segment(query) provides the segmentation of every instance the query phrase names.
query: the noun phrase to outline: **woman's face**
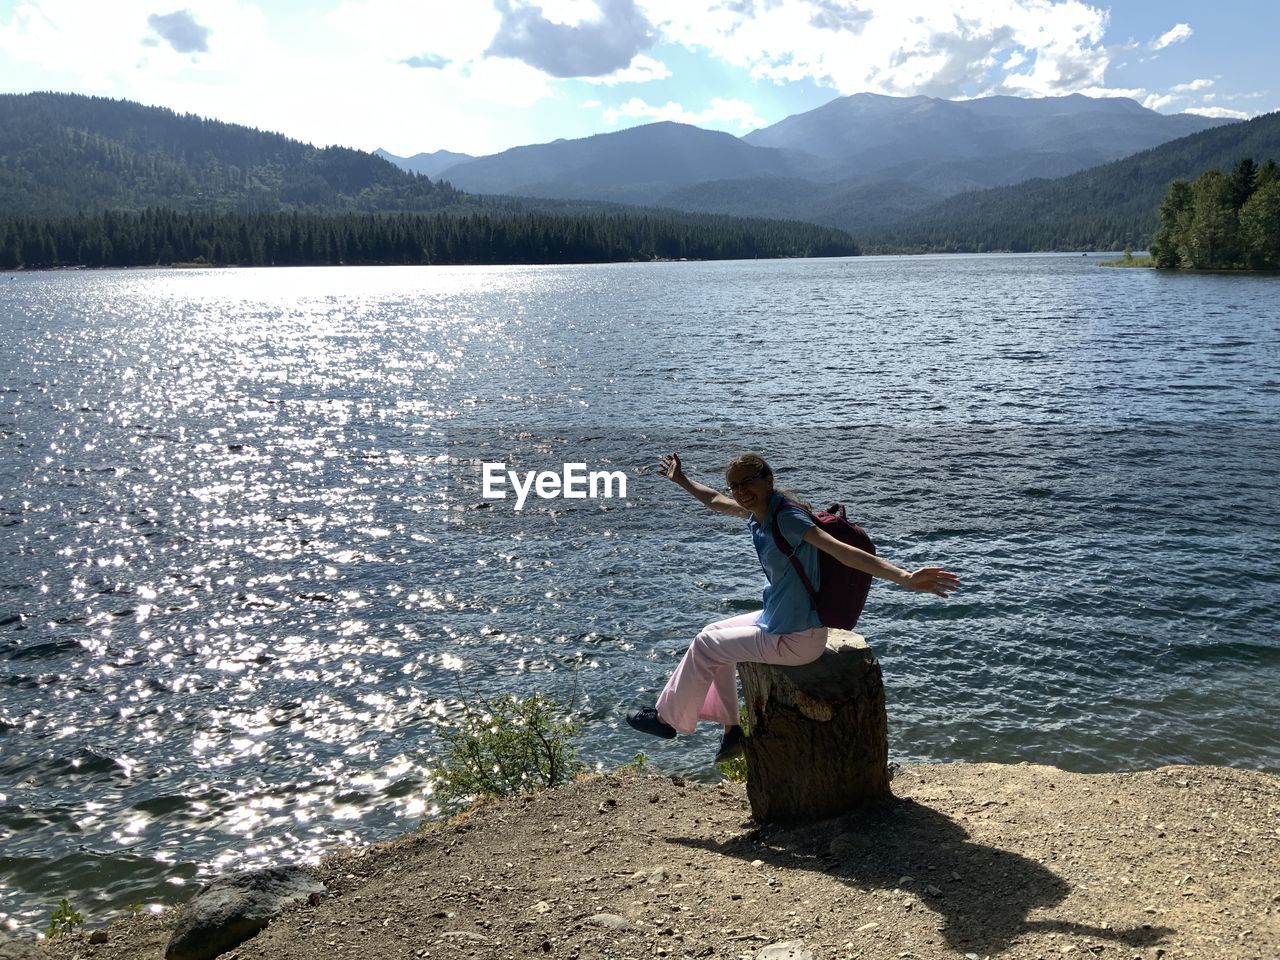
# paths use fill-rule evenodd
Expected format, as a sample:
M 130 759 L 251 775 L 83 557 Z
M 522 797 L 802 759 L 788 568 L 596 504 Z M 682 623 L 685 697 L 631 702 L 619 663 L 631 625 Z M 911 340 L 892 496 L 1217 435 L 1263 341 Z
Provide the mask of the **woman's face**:
M 771 476 L 764 475 L 759 468 L 748 466 L 736 466 L 725 472 L 725 477 L 728 491 L 737 504 L 754 513 L 758 513 L 767 508 L 773 492 L 773 481 Z

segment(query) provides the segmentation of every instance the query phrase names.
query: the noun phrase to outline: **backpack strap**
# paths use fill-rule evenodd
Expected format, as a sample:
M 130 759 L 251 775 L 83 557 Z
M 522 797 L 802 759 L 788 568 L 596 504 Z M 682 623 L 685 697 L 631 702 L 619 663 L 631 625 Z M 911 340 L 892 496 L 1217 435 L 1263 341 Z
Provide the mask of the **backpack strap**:
M 818 607 L 817 592 L 808 577 L 801 562 L 781 531 L 778 515 L 778 510 L 785 506 L 791 506 L 801 510 L 811 518 L 816 525 L 817 520 L 812 513 L 800 505 L 784 499 L 775 510 L 772 517 L 772 533 L 775 544 L 781 553 L 790 560 L 793 567 L 798 575 L 808 594 L 813 607 L 816 611 Z

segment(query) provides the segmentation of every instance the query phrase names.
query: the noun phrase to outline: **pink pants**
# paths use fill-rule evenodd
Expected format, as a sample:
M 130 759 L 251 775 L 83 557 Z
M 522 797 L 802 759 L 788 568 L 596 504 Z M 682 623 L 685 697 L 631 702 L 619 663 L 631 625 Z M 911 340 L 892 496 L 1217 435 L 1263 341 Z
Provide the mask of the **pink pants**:
M 692 734 L 699 719 L 731 725 L 740 723 L 736 679 L 736 663 L 755 662 L 792 666 L 811 662 L 821 656 L 826 644 L 827 628 L 822 627 L 781 635 L 765 633 L 755 622 L 761 613 L 757 612 L 733 617 L 707 626 L 697 635 L 658 698 L 657 709 L 659 716 L 682 734 Z

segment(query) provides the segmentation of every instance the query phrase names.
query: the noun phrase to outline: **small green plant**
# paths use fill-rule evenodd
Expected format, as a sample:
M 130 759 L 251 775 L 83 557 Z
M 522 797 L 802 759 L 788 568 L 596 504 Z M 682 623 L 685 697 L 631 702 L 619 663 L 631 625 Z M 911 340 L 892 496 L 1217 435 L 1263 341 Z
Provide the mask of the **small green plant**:
M 74 909 L 67 898 L 62 898 L 53 910 L 45 934 L 51 940 L 70 933 L 78 926 L 85 922 L 85 917 Z
M 444 744 L 443 758 L 436 772 L 436 793 L 442 802 L 455 807 L 482 796 L 503 796 L 547 788 L 572 781 L 583 767 L 577 759 L 573 741 L 581 728 L 554 699 L 537 694 L 523 700 L 505 694 L 488 700 L 483 709 L 464 708 L 464 716 L 458 726 L 442 733 Z
M 652 768 L 652 764 L 649 757 L 644 752 L 637 752 L 630 763 L 624 764 L 618 768 L 618 772 L 640 774 L 649 772 Z
M 723 775 L 732 782 L 745 783 L 748 777 L 745 755 L 717 765 Z M 750 729 L 747 720 L 747 713 L 745 705 L 740 705 L 740 724 L 746 734 L 750 736 Z
M 730 781 L 740 783 L 745 783 L 748 779 L 746 762 L 745 757 L 740 757 L 721 763 L 717 765 L 723 775 Z

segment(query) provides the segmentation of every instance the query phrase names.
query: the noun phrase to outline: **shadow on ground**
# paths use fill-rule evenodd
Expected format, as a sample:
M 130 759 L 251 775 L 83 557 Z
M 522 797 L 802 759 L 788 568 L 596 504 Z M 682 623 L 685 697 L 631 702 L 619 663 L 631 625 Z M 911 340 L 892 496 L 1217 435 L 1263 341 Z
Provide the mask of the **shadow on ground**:
M 798 828 L 761 828 L 723 843 L 687 837 L 671 837 L 671 842 L 745 860 L 760 859 L 779 868 L 810 870 L 830 875 L 858 888 L 903 889 L 918 896 L 925 906 L 940 915 L 939 931 L 949 946 L 961 952 L 995 956 L 1008 948 L 1015 939 L 1031 934 L 1056 933 L 1116 942 L 1135 948 L 1154 946 L 1174 931 L 1144 924 L 1136 928 L 1114 929 L 1055 919 L 1029 919 L 1031 911 L 1060 904 L 1072 889 L 1062 878 L 1036 861 L 1005 850 L 970 841 L 962 827 L 946 815 L 910 799 L 893 798 L 866 812 Z

